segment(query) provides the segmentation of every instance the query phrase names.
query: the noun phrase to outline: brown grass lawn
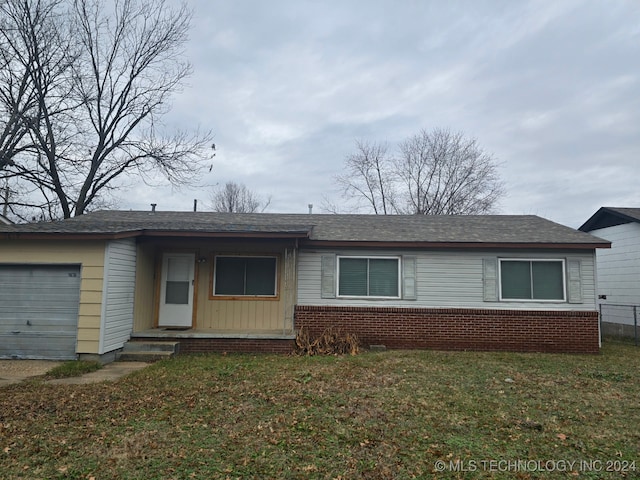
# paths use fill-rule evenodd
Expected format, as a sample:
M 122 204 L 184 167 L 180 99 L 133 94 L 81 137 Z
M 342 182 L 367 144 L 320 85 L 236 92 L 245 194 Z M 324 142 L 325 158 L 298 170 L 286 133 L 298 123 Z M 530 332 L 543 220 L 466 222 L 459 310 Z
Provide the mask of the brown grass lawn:
M 640 478 L 640 347 L 607 343 L 599 356 L 418 351 L 393 351 L 348 357 L 296 357 L 270 355 L 184 356 L 155 364 L 114 383 L 86 385 L 50 385 L 38 379 L 0 389 L 0 477 L 9 479 L 68 478 L 86 479 L 291 478 Z

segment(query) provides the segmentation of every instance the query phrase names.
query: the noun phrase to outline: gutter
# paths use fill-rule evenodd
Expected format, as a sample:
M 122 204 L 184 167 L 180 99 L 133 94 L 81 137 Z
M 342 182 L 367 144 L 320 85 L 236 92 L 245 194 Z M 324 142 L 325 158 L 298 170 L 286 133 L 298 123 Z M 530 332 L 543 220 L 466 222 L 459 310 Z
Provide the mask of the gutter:
M 577 243 L 553 243 L 543 242 L 539 243 L 493 242 L 387 242 L 365 241 L 330 241 L 309 240 L 301 242 L 301 247 L 357 247 L 380 248 L 410 248 L 433 249 L 524 249 L 528 248 L 535 249 L 561 249 L 592 250 L 598 248 L 611 248 L 611 242 Z
M 56 232 L 47 233 L 41 232 L 0 231 L 0 240 L 112 240 L 137 237 L 190 238 L 240 238 L 263 239 L 295 239 L 301 247 L 342 247 L 387 248 L 454 249 L 517 249 L 592 250 L 598 248 L 611 248 L 611 242 L 593 237 L 597 240 L 592 242 L 567 243 L 539 242 L 443 242 L 415 241 L 408 242 L 398 241 L 383 241 L 313 240 L 309 239 L 310 231 L 272 232 L 255 232 L 227 231 L 223 232 L 148 230 L 143 229 L 108 233 L 100 233 L 82 232 L 78 233 Z
M 135 230 L 110 233 L 96 233 L 84 232 L 80 233 L 58 232 L 34 232 L 4 231 L 0 232 L 0 240 L 111 240 L 136 237 L 161 237 L 168 238 L 172 237 L 187 238 L 244 238 L 287 239 L 291 238 L 298 239 L 308 238 L 308 232 L 210 232 L 188 231 L 166 231 L 144 230 Z

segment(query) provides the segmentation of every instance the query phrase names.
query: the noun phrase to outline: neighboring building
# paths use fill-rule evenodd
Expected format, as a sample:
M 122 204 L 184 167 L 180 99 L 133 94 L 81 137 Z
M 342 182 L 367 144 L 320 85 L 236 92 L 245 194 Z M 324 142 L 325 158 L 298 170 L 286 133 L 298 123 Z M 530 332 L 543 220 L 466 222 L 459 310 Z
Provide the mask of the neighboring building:
M 390 348 L 418 348 L 596 353 L 600 347 L 595 286 L 595 248 L 609 248 L 606 241 L 535 216 L 402 216 L 99 211 L 59 222 L 0 226 L 0 357 L 67 358 L 96 355 L 109 358 L 129 340 L 156 339 L 180 341 L 180 352 L 227 351 L 291 351 L 296 332 L 303 326 L 316 335 L 329 326 L 339 326 L 357 335 L 365 346 L 383 344 Z
M 599 301 L 603 306 L 603 333 L 634 335 L 632 328 L 634 322 L 634 310 L 632 306 L 636 306 L 636 317 L 640 308 L 640 208 L 624 208 L 602 207 L 578 229 L 608 240 L 612 242 L 611 249 L 597 251 L 597 290 Z

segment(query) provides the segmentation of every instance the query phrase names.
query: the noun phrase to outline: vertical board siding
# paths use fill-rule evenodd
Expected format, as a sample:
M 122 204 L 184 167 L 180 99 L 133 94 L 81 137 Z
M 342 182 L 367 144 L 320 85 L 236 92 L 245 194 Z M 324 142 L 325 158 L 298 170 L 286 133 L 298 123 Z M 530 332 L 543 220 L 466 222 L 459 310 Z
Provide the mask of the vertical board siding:
M 198 287 L 196 309 L 196 329 L 232 332 L 293 331 L 293 311 L 296 294 L 295 268 L 296 256 L 291 247 L 271 248 L 267 249 L 261 244 L 240 248 L 236 245 L 229 245 L 222 243 L 215 245 L 209 243 L 205 245 L 198 244 L 199 250 L 198 255 L 208 260 L 200 264 L 198 274 Z M 278 255 L 278 297 L 273 299 L 237 299 L 218 298 L 213 296 L 211 280 L 214 266 L 213 257 L 218 254 L 246 255 L 253 254 Z
M 134 311 L 134 332 L 143 331 L 154 327 L 155 287 L 154 278 L 155 261 L 154 250 L 143 244 L 138 244 L 136 254 L 136 269 Z
M 298 305 L 372 306 L 448 308 L 452 307 L 473 308 L 547 310 L 595 310 L 595 277 L 593 253 L 562 251 L 547 252 L 523 251 L 490 252 L 486 251 L 419 251 L 355 250 L 319 251 L 301 251 L 299 256 L 298 283 Z M 563 302 L 518 302 L 512 301 L 490 302 L 485 301 L 483 272 L 484 261 L 489 257 L 498 258 L 550 258 L 575 259 L 581 261 L 581 273 L 583 302 L 574 304 Z M 321 292 L 322 270 L 322 256 L 333 252 L 339 255 L 395 255 L 399 256 L 409 253 L 417 258 L 417 300 L 397 299 L 385 300 L 371 299 L 323 298 Z
M 626 224 L 595 230 L 589 233 L 605 239 L 611 241 L 612 245 L 610 249 L 597 249 L 597 258 L 598 294 L 607 296 L 606 300 L 601 302 L 607 304 L 640 305 L 640 223 L 628 223 Z
M 199 310 L 198 329 L 230 331 L 262 331 L 282 329 L 284 314 L 284 302 L 276 300 L 215 300 L 207 301 L 203 310 Z
M 103 307 L 102 329 L 100 353 L 106 353 L 122 347 L 129 338 L 133 328 L 133 319 L 136 273 L 136 245 L 134 239 L 126 239 L 108 242 L 105 253 L 105 268 L 104 295 L 105 301 Z

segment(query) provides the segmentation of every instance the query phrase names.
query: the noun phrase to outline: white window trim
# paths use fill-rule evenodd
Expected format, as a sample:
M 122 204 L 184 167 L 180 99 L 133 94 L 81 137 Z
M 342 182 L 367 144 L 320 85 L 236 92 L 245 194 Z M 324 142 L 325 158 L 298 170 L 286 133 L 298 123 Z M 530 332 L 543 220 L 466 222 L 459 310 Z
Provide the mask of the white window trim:
M 520 258 L 517 257 L 513 258 L 499 258 L 498 273 L 498 286 L 499 300 L 506 302 L 518 302 L 541 303 L 567 303 L 567 283 L 566 264 L 565 259 L 553 258 Z M 560 262 L 562 266 L 563 299 L 528 299 L 506 298 L 502 298 L 502 270 L 501 266 L 503 261 L 508 262 L 508 261 L 541 262 Z
M 336 298 L 349 299 L 384 300 L 390 300 L 401 299 L 402 291 L 402 277 L 401 273 L 402 263 L 400 256 L 386 256 L 364 255 L 359 256 L 353 255 L 338 255 L 336 262 L 336 277 L 335 281 L 336 285 Z M 398 284 L 398 296 L 371 296 L 367 295 L 363 296 L 349 295 L 340 295 L 339 281 L 340 277 L 340 261 L 342 258 L 349 259 L 365 259 L 396 260 L 398 268 L 397 272 L 398 276 L 397 278 Z
M 214 255 L 214 265 L 212 295 L 215 297 L 231 297 L 254 298 L 277 298 L 279 294 L 278 291 L 279 286 L 278 283 L 278 255 L 235 255 L 232 254 L 228 255 Z M 274 294 L 268 295 L 256 295 L 234 294 L 233 295 L 227 294 L 220 294 L 216 293 L 217 259 L 222 257 L 225 258 L 269 258 L 275 260 L 274 276 L 274 287 L 275 291 Z

